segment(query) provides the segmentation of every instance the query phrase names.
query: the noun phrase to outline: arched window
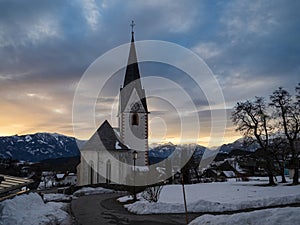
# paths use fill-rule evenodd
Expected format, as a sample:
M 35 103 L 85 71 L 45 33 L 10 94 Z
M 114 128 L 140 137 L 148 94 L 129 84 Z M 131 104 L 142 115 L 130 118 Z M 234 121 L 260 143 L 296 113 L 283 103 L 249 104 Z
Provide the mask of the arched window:
M 139 118 L 137 113 L 134 113 L 132 116 L 132 122 L 131 120 L 132 124 L 133 125 L 137 125 L 138 127 L 139 123 Z
M 90 184 L 93 184 L 94 173 L 94 169 L 93 166 L 94 168 L 93 161 L 90 161 L 89 165 L 90 163 L 90 169 L 89 173 L 90 177 Z

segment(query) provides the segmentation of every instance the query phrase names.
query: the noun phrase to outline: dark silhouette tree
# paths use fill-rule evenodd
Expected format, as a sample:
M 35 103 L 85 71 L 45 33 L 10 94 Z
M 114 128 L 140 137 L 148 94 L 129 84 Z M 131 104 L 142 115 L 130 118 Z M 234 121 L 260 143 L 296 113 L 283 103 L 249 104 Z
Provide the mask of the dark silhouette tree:
M 291 153 L 291 165 L 295 172 L 293 178 L 293 184 L 298 184 L 299 175 L 298 170 L 299 172 L 299 163 L 298 159 L 299 153 L 297 152 L 296 145 L 297 137 L 298 139 L 300 131 L 299 98 L 299 94 L 295 101 L 289 93 L 289 92 L 281 87 L 277 88 L 270 97 L 271 102 L 270 105 L 275 109 L 275 113 L 278 118 L 278 125 L 284 133 L 287 139 Z M 296 86 L 296 90 L 299 93 L 299 84 L 297 88 Z
M 287 182 L 285 176 L 285 163 L 288 159 L 288 156 L 290 152 L 289 146 L 287 142 L 287 139 L 278 132 L 273 134 L 275 135 L 273 136 L 270 144 L 271 152 L 276 163 L 277 163 L 278 167 L 276 170 L 277 173 L 280 174 L 281 178 L 281 183 L 285 183 Z
M 266 108 L 267 108 L 266 104 L 263 98 L 259 97 L 255 97 L 254 101 L 247 100 L 243 102 L 238 102 L 234 108 L 232 114 L 232 119 L 233 123 L 237 126 L 236 130 L 242 133 L 244 137 L 256 140 L 264 154 L 261 155 L 264 157 L 265 163 L 265 168 L 268 174 L 269 180 L 269 185 L 275 185 L 273 173 L 274 169 L 273 159 L 271 154 L 270 141 L 269 137 L 271 132 L 273 128 L 271 125 L 271 116 L 267 112 Z

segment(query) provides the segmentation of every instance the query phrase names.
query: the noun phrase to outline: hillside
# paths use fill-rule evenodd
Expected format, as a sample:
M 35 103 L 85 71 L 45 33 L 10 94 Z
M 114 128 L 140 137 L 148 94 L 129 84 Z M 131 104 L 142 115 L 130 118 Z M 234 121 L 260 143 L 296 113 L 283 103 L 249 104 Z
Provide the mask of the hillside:
M 10 158 L 16 160 L 34 162 L 39 162 L 43 160 L 50 159 L 62 158 L 75 157 L 80 155 L 79 149 L 77 145 L 75 137 L 70 137 L 59 134 L 41 133 L 37 133 L 35 134 L 24 135 L 20 136 L 16 135 L 14 136 L 0 137 L 0 158 Z

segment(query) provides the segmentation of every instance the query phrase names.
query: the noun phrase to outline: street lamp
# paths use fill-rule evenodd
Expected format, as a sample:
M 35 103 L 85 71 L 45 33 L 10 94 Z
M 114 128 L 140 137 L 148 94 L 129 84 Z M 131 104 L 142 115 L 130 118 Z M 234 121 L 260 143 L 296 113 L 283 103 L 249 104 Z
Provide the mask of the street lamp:
M 138 200 L 137 199 L 135 187 L 135 171 L 136 161 L 138 157 L 138 153 L 135 149 L 132 154 L 133 154 L 133 158 L 134 170 L 134 185 L 133 189 L 134 195 L 134 201 Z

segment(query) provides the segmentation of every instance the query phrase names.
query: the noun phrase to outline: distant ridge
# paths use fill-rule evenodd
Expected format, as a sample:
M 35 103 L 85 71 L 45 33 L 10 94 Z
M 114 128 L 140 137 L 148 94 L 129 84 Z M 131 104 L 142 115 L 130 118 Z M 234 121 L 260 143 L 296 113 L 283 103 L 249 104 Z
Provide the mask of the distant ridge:
M 33 162 L 37 162 L 48 159 L 64 158 L 71 157 L 75 157 L 80 155 L 79 149 L 77 145 L 75 137 L 70 137 L 55 133 L 37 133 L 35 134 L 7 136 L 5 137 L 0 137 L 0 158 L 10 158 L 15 160 Z M 84 142 L 82 141 L 77 142 L 81 145 Z
M 40 162 L 44 160 L 48 160 L 66 158 L 79 157 L 80 153 L 79 149 L 85 144 L 85 141 L 81 141 L 71 137 L 56 133 L 35 133 L 37 134 L 19 135 L 0 137 L 0 158 L 10 158 L 15 160 L 33 162 Z M 149 157 L 150 165 L 161 161 L 165 159 L 174 152 L 176 148 L 185 149 L 187 145 L 175 145 L 170 142 L 169 143 L 159 144 L 153 144 L 149 150 Z M 259 146 L 255 143 L 249 146 L 243 146 L 243 139 L 239 139 L 231 143 L 220 146 L 219 154 L 226 155 L 233 151 L 240 150 L 238 151 L 254 152 Z M 206 148 L 200 145 L 194 144 L 196 156 L 202 156 Z

